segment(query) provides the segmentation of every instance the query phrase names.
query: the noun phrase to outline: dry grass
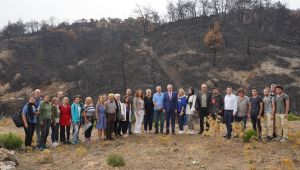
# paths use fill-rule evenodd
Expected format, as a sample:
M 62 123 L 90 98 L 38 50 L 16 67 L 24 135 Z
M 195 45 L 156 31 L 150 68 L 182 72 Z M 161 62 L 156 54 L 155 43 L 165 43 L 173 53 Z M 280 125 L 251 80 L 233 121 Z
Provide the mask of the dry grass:
M 296 168 L 294 161 L 289 158 L 282 158 L 281 161 L 281 165 L 282 169 L 291 170 L 295 170 Z

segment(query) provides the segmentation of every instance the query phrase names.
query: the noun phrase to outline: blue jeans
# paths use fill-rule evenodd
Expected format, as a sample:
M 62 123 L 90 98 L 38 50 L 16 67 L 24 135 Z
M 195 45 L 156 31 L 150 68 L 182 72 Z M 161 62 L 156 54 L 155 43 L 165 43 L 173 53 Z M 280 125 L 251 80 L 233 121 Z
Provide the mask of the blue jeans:
M 159 126 L 158 124 L 160 121 L 160 130 L 161 134 L 163 132 L 164 124 L 164 113 L 162 111 L 154 110 L 154 115 L 155 129 L 157 131 L 159 130 Z
M 166 112 L 166 132 L 169 132 L 170 121 L 171 119 L 171 124 L 172 132 L 175 132 L 175 112 L 169 111 L 170 112 Z
M 224 117 L 227 130 L 227 136 L 231 137 L 232 130 L 233 116 L 233 110 L 224 110 Z
M 247 117 L 248 116 L 241 116 L 243 117 L 236 116 L 235 119 L 236 122 L 243 122 L 243 129 L 246 129 Z

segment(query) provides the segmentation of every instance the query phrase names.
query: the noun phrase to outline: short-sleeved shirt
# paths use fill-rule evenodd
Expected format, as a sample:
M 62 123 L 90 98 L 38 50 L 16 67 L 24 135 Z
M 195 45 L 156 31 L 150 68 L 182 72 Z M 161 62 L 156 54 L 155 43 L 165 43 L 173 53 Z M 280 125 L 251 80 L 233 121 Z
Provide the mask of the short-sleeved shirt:
M 247 115 L 250 102 L 250 98 L 248 96 L 244 96 L 242 99 L 239 95 L 237 98 L 237 116 L 242 117 L 246 116 Z
M 283 93 L 283 94 L 279 96 L 280 95 L 276 95 L 275 97 L 276 109 L 276 113 L 283 114 L 285 114 L 286 107 L 286 103 L 285 102 L 289 100 L 289 96 Z
M 153 96 L 153 102 L 157 103 L 156 104 L 154 108 L 154 110 L 160 110 L 163 106 L 163 101 L 164 95 L 161 91 L 161 93 L 155 93 Z
M 85 110 L 86 116 L 94 116 L 96 111 L 94 106 L 86 106 L 84 112 Z
M 260 108 L 260 103 L 263 102 L 262 98 L 260 96 L 254 97 L 256 98 L 252 97 L 250 98 L 251 106 L 251 114 L 254 115 L 259 115 L 260 110 L 261 106 Z
M 109 100 L 105 102 L 105 105 L 106 113 L 111 114 L 115 114 L 117 110 L 117 105 L 115 101 L 114 100 L 112 101 Z
M 28 110 L 28 106 L 30 105 L 27 104 L 23 107 L 22 114 L 26 116 L 27 118 L 29 116 L 28 113 L 29 115 Z M 37 117 L 38 116 L 34 115 L 32 120 L 30 120 L 30 118 L 26 120 L 30 123 L 37 123 Z M 36 112 L 37 110 L 37 109 L 33 104 L 32 107 L 33 112 Z
M 269 95 L 270 96 L 264 96 L 263 100 L 264 106 L 264 113 L 272 113 L 272 104 L 274 101 L 274 97 L 273 97 Z

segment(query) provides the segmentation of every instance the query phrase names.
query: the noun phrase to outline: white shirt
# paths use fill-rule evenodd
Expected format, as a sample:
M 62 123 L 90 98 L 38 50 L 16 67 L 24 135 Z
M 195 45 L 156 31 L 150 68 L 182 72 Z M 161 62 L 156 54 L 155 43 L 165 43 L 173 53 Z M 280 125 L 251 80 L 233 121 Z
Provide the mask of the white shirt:
M 230 95 L 226 95 L 224 99 L 224 109 L 227 110 L 233 110 L 233 113 L 236 113 L 237 111 L 237 99 L 236 95 L 232 94 Z

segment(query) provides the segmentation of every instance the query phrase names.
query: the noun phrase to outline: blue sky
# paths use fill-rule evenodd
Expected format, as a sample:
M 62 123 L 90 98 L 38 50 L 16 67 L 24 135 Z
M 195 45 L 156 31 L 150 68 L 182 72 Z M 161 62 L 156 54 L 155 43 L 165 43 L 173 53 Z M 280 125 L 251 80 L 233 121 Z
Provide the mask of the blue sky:
M 90 18 L 99 19 L 103 17 L 117 17 L 123 19 L 129 17 L 134 17 L 133 11 L 138 3 L 139 5 L 150 6 L 154 9 L 158 11 L 162 16 L 166 15 L 166 6 L 168 1 L 174 1 L 172 0 L 0 0 L 0 29 L 9 21 L 15 22 L 20 19 L 24 21 L 36 20 L 40 21 L 42 20 L 46 20 L 53 16 L 58 22 L 67 21 L 72 21 L 83 18 L 89 19 Z M 300 0 L 281 0 L 284 2 L 288 2 L 289 8 L 296 9 L 300 8 Z

